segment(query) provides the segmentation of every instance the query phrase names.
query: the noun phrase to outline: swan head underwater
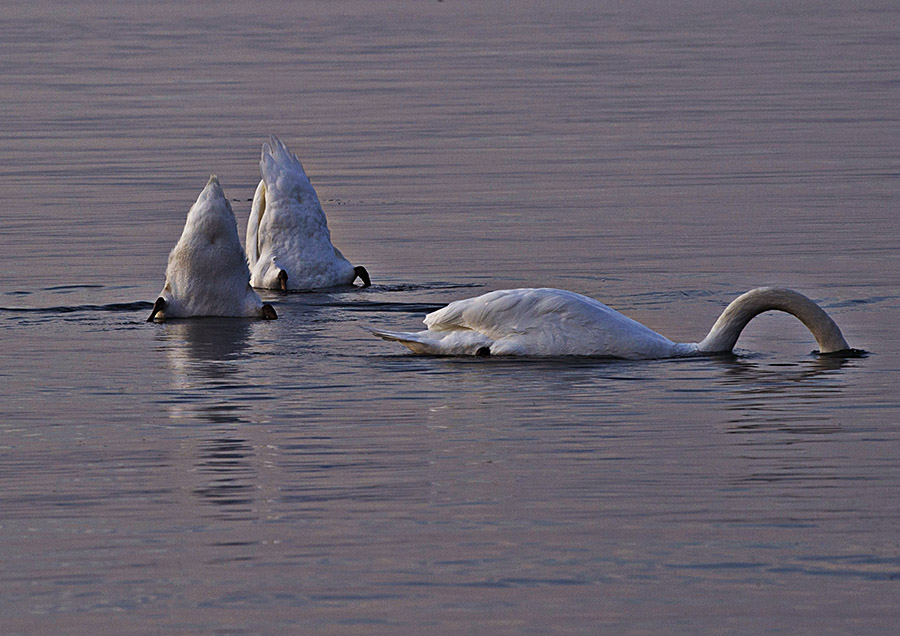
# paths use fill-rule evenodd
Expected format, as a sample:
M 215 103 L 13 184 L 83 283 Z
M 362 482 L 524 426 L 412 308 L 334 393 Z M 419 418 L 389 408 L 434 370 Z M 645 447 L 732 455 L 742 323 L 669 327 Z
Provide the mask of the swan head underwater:
M 731 353 L 741 333 L 752 318 L 765 311 L 777 310 L 793 314 L 809 329 L 819 345 L 819 354 L 860 353 L 851 349 L 836 324 L 821 307 L 805 296 L 791 289 L 766 287 L 754 289 L 740 296 L 727 306 L 705 338 L 698 343 L 677 343 L 591 298 L 569 291 L 554 289 L 518 289 L 494 291 L 477 297 L 456 301 L 425 317 L 426 330 L 414 333 L 371 329 L 373 334 L 386 340 L 400 342 L 415 353 L 441 355 L 592 356 L 631 359 L 650 359 Z
M 257 288 L 283 290 L 307 290 L 353 284 L 359 277 L 366 288 L 371 284 L 367 270 L 361 266 L 354 267 L 332 243 L 325 215 L 316 192 L 297 157 L 276 136 L 271 136 L 269 141 L 262 146 L 260 169 L 262 178 L 255 192 L 247 228 L 245 245 L 251 274 L 251 285 Z
M 249 283 L 249 270 L 238 235 L 234 214 L 216 176 L 212 175 L 209 181 L 188 213 L 184 229 L 179 241 L 169 254 L 164 286 L 147 321 L 196 316 L 219 316 L 275 319 L 277 315 L 273 307 L 264 303 Z

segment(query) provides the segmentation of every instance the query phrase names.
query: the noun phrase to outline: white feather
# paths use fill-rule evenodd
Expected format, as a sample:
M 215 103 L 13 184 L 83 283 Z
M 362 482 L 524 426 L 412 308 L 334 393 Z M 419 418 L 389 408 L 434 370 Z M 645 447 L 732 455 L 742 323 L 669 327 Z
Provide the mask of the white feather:
M 208 183 L 188 213 L 184 229 L 179 241 L 169 254 L 165 285 L 159 296 L 165 301 L 165 308 L 155 314 L 157 319 L 194 316 L 261 316 L 263 302 L 249 284 L 249 272 L 231 206 L 227 200 L 216 176 L 212 174 Z
M 569 291 L 548 288 L 534 289 L 527 288 L 495 291 L 473 298 L 456 301 L 424 317 L 427 330 L 412 333 L 382 330 L 371 330 L 377 337 L 402 343 L 415 352 L 442 355 L 470 355 L 488 352 L 492 355 L 544 356 L 597 356 L 630 359 L 665 358 L 731 351 L 741 331 L 755 315 L 773 309 L 788 312 L 800 319 L 814 335 L 823 354 L 850 349 L 837 326 L 826 313 L 811 300 L 792 290 L 773 288 L 759 288 L 742 295 L 728 306 L 702 343 L 676 343 L 594 299 Z
M 262 178 L 254 197 L 246 235 L 246 249 L 251 272 L 251 284 L 256 288 L 275 289 L 282 288 L 278 277 L 282 269 L 287 275 L 287 288 L 293 290 L 312 289 L 352 284 L 356 276 L 353 265 L 332 244 L 326 218 L 316 192 L 297 157 L 277 137 L 273 136 L 263 145 L 260 166 Z

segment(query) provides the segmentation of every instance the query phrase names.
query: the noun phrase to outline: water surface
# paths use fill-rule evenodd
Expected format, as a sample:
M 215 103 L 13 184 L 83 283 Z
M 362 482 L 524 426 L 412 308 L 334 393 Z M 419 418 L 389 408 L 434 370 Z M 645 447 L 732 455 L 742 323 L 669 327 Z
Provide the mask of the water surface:
M 900 171 L 900 12 L 890 3 L 823 6 L 639 2 L 620 7 L 570 0 L 512 9 L 504 3 L 360 3 L 183 3 L 175 7 L 34 3 L 4 12 L 0 20 L 2 272 L 0 288 L 0 623 L 3 633 L 467 634 L 886 633 L 900 620 L 898 368 L 897 188 Z M 416 328 L 426 312 L 458 298 L 514 286 L 558 286 L 591 295 L 678 341 L 699 341 L 731 298 L 763 283 L 792 286 L 822 303 L 866 358 L 817 358 L 811 336 L 790 316 L 762 315 L 744 332 L 735 357 L 643 362 L 591 360 L 478 360 L 416 357 L 370 336 L 362 326 Z M 374 287 L 287 295 L 264 293 L 280 314 L 276 322 L 210 319 L 145 323 L 189 207 L 214 171 L 232 200 L 242 235 L 258 174 L 259 146 L 275 132 L 299 154 L 325 205 L 334 241 L 350 259 L 371 271 Z

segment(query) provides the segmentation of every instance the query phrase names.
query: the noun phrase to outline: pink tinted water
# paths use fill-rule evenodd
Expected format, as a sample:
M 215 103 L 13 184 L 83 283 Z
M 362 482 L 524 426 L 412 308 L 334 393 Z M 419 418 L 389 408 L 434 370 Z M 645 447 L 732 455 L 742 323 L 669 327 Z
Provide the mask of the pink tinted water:
M 0 625 L 4 633 L 550 633 L 886 633 L 898 620 L 898 335 L 897 223 L 900 132 L 900 12 L 890 3 L 824 7 L 640 3 L 605 8 L 576 0 L 514 8 L 502 3 L 390 2 L 182 4 L 174 7 L 31 3 L 0 16 L 2 275 L 0 286 Z M 788 316 L 762 316 L 743 334 L 737 358 L 657 362 L 451 360 L 413 357 L 365 334 L 363 324 L 415 329 L 426 311 L 451 300 L 506 286 L 559 286 L 594 296 L 676 340 L 699 340 L 731 297 L 761 283 L 792 286 L 820 301 L 868 358 L 827 361 L 810 356 L 811 336 Z M 335 242 L 350 259 L 369 268 L 376 283 L 370 290 L 269 297 L 281 316 L 274 324 L 208 320 L 157 325 L 144 323 L 188 208 L 212 172 L 219 174 L 243 231 L 258 176 L 258 148 L 274 132 L 298 152 L 323 199 Z

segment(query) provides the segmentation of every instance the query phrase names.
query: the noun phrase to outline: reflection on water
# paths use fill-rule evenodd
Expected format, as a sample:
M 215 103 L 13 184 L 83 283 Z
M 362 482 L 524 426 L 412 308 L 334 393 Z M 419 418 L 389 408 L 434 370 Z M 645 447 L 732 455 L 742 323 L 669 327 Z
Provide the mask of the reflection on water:
M 202 318 L 198 319 L 171 321 L 164 324 L 165 329 L 159 338 L 166 344 L 165 351 L 171 366 L 175 385 L 185 389 L 239 380 L 240 362 L 247 354 L 251 326 L 250 321 L 241 319 Z
M 249 407 L 245 395 L 253 390 L 244 371 L 247 365 L 253 330 L 253 321 L 241 319 L 202 318 L 167 322 L 159 326 L 161 331 L 158 337 L 169 365 L 173 390 L 167 403 L 170 418 L 181 423 L 197 420 L 214 424 L 230 424 L 246 421 L 240 414 Z
M 182 425 L 198 421 L 212 429 L 199 439 L 185 442 L 193 447 L 195 474 L 204 481 L 192 490 L 203 501 L 216 507 L 214 514 L 216 518 L 232 520 L 251 517 L 259 491 L 254 468 L 256 451 L 252 444 L 239 436 L 240 425 L 249 423 L 240 413 L 248 407 L 246 403 L 236 398 L 235 391 L 247 386 L 247 381 L 242 372 L 242 366 L 249 354 L 253 322 L 242 319 L 204 318 L 166 322 L 160 337 L 171 369 L 172 383 L 175 390 L 168 408 L 170 420 Z
M 729 422 L 733 433 L 756 431 L 776 431 L 801 434 L 831 433 L 841 431 L 841 426 L 835 423 L 831 415 L 833 401 L 840 398 L 847 390 L 846 379 L 841 371 L 857 367 L 857 360 L 853 358 L 829 356 L 812 356 L 808 359 L 791 362 L 758 361 L 751 358 L 725 357 L 715 361 L 726 372 L 716 380 L 727 392 L 726 408 L 732 413 Z
M 842 370 L 856 368 L 858 362 L 853 358 L 812 355 L 808 358 L 794 361 L 758 360 L 751 357 L 725 356 L 711 359 L 724 372 L 716 381 L 723 387 L 738 395 L 752 396 L 756 394 L 773 395 L 794 390 L 810 389 L 814 392 L 843 391 L 846 387 L 841 374 Z
M 726 373 L 723 377 L 723 384 L 740 384 L 745 381 L 749 384 L 771 377 L 778 377 L 788 381 L 801 381 L 826 375 L 831 372 L 854 366 L 858 363 L 860 356 L 821 355 L 813 354 L 807 358 L 794 361 L 769 360 L 761 363 L 753 355 L 736 356 L 715 356 L 710 359 L 721 364 L 722 368 L 726 369 Z
M 196 466 L 196 471 L 199 476 L 208 479 L 204 484 L 195 488 L 193 492 L 207 502 L 220 508 L 216 511 L 216 517 L 224 519 L 253 518 L 254 502 L 259 493 L 259 489 L 256 484 L 256 476 L 252 467 L 255 452 L 253 447 L 230 431 L 223 430 L 216 433 L 215 437 L 204 439 L 198 442 Z
M 847 441 L 848 430 L 841 419 L 834 416 L 834 405 L 849 398 L 846 372 L 858 366 L 859 358 L 835 356 L 812 356 L 806 359 L 786 362 L 751 358 L 725 357 L 716 360 L 717 367 L 725 371 L 717 380 L 726 393 L 725 407 L 728 414 L 724 432 L 732 437 L 735 461 L 726 479 L 738 493 L 745 491 L 748 497 L 764 497 L 770 502 L 769 509 L 747 517 L 746 522 L 773 524 L 788 527 L 799 527 L 817 523 L 818 516 L 795 504 L 805 491 L 839 490 L 864 480 L 859 472 L 846 470 L 846 464 L 834 456 Z

